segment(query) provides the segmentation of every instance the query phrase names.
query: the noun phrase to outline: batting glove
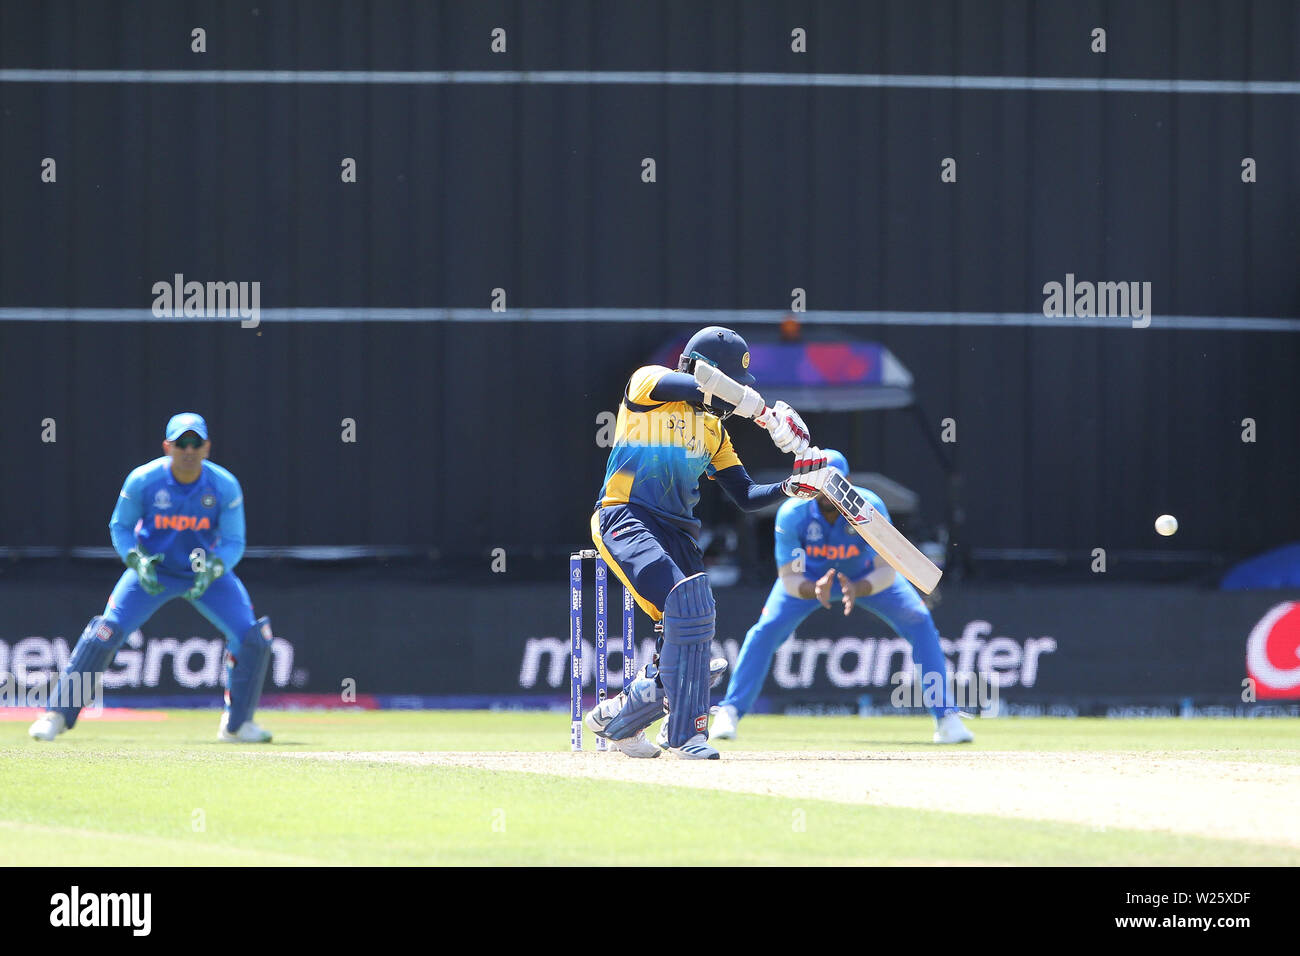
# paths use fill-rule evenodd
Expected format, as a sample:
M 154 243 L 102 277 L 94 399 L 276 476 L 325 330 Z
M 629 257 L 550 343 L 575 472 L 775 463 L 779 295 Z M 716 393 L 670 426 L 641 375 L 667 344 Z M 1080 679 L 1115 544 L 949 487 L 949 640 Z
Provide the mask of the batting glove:
M 810 447 L 803 452 L 796 455 L 794 473 L 782 483 L 782 489 L 789 497 L 813 498 L 823 490 L 832 473 L 837 473 L 835 469 L 828 466 L 825 453 L 820 448 Z
M 799 454 L 804 452 L 809 447 L 809 432 L 803 420 L 793 408 L 783 401 L 778 401 L 767 415 L 765 425 L 774 443 L 782 452 Z
M 192 587 L 185 592 L 185 597 L 191 601 L 196 600 L 204 594 L 212 582 L 224 574 L 224 563 L 220 557 L 213 557 L 206 565 L 203 570 L 196 573 Z
M 125 560 L 128 567 L 136 571 L 140 585 L 148 595 L 157 595 L 166 589 L 157 579 L 157 574 L 153 565 L 162 559 L 162 553 L 150 555 L 137 548 L 132 548 L 128 553 Z

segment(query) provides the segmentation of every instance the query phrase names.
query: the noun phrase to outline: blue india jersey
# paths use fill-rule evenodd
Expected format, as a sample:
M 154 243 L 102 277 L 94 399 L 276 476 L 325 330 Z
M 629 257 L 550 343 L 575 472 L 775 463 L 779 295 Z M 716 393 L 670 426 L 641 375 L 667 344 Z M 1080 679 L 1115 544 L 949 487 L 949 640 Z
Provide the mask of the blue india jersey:
M 235 476 L 222 467 L 204 459 L 200 476 L 192 483 L 184 484 L 176 480 L 170 467 L 171 459 L 163 456 L 133 470 L 124 483 L 110 522 L 110 532 L 115 550 L 124 559 L 133 546 L 149 554 L 163 553 L 163 557 L 156 567 L 178 575 L 192 575 L 191 553 L 197 548 L 203 550 L 207 560 L 219 555 L 228 570 L 232 570 L 242 556 L 245 543 L 245 521 L 242 490 Z
M 802 554 L 804 561 L 803 575 L 810 581 L 817 581 L 832 566 L 852 580 L 861 579 L 881 564 L 876 552 L 852 529 L 844 518 L 836 512 L 831 523 L 823 517 L 816 499 L 791 499 L 783 504 L 777 512 L 775 538 L 775 557 L 778 568 L 791 563 Z M 887 520 L 889 515 L 881 499 L 870 490 L 854 486 Z

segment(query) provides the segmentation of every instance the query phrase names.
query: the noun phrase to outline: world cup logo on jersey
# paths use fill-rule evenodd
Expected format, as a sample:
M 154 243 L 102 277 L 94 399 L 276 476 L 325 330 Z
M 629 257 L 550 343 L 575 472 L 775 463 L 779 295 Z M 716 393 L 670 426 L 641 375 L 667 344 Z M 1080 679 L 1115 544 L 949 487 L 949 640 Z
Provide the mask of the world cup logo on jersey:
M 1300 698 L 1300 603 L 1289 601 L 1277 605 L 1267 612 L 1251 631 L 1247 644 L 1246 661 L 1247 674 L 1254 682 L 1257 697 L 1261 699 Z

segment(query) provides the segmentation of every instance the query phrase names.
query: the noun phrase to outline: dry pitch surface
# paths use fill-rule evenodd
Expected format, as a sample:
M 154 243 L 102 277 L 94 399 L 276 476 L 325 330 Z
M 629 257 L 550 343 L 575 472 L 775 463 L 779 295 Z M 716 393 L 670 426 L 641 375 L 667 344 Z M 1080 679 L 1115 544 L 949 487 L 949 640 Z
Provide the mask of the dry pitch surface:
M 293 755 L 305 759 L 443 766 L 740 792 L 782 797 L 990 815 L 1261 842 L 1300 848 L 1300 765 L 1277 765 L 1184 752 L 1040 752 L 939 750 L 917 753 L 767 752 L 730 750 L 719 761 L 686 761 L 668 757 L 634 760 L 615 753 L 408 752 L 299 752 Z

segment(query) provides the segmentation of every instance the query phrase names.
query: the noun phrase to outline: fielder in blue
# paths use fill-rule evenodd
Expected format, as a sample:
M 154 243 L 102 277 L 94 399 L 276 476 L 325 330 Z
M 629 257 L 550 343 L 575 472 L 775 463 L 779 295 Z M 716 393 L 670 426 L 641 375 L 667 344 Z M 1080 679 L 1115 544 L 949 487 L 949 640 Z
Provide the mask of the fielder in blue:
M 224 634 L 227 640 L 225 705 L 217 738 L 227 742 L 270 742 L 271 734 L 253 722 L 271 654 L 272 632 L 268 618 L 255 619 L 249 594 L 233 571 L 245 551 L 245 524 L 242 489 L 232 473 L 207 460 L 211 448 L 206 423 L 197 413 L 176 414 L 166 425 L 163 456 L 137 468 L 125 480 L 110 522 L 111 542 L 127 567 L 110 596 L 103 614 L 90 619 L 51 695 L 49 710 L 32 724 L 29 735 L 48 742 L 75 725 L 82 707 L 96 700 L 103 673 L 129 634 L 144 624 L 166 602 L 180 598 L 188 601 Z
M 775 651 L 812 612 L 838 598 L 847 616 L 855 606 L 864 606 L 912 645 L 914 663 L 924 686 L 933 686 L 933 673 L 943 688 L 943 704 L 930 708 L 936 722 L 935 743 L 961 743 L 973 740 L 973 735 L 964 725 L 953 702 L 938 632 L 929 612 L 914 586 L 882 559 L 852 529 L 827 498 L 819 493 L 814 499 L 786 501 L 777 512 L 775 550 L 779 574 L 757 623 L 748 631 L 736 661 L 727 691 L 714 717 L 710 735 L 718 739 L 734 739 L 740 718 L 751 709 L 769 672 Z M 826 463 L 849 476 L 847 461 L 840 452 L 825 449 Z M 888 520 L 888 512 L 878 495 L 860 486 L 857 490 Z

